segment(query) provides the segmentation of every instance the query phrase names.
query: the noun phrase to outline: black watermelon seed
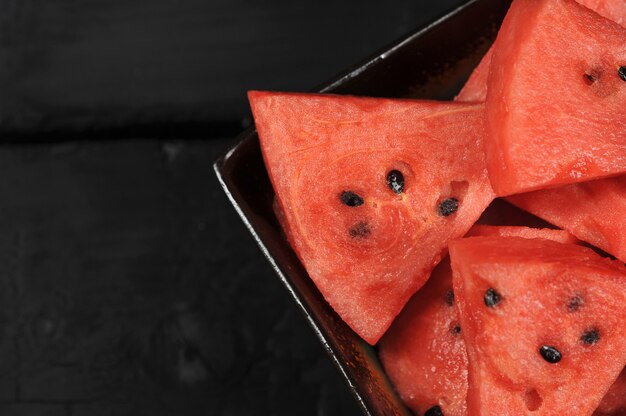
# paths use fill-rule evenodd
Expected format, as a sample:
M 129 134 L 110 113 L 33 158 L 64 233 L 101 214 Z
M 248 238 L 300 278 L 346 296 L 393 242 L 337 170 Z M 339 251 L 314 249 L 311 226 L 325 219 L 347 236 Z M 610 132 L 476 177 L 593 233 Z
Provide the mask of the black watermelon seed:
M 454 322 L 450 329 L 451 334 L 455 336 L 456 336 L 461 333 L 461 328 L 459 324 Z
M 340 196 L 342 203 L 350 207 L 357 207 L 363 204 L 364 202 L 363 198 L 351 191 L 343 191 L 341 195 Z
M 454 304 L 454 292 L 451 290 L 450 290 L 446 293 L 445 298 L 445 303 L 449 306 L 453 306 Z
M 485 293 L 484 297 L 484 301 L 487 307 L 492 308 L 499 304 L 501 300 L 501 296 L 500 295 L 495 289 L 491 288 L 489 288 Z
M 600 335 L 598 330 L 594 328 L 593 328 L 586 331 L 581 335 L 580 339 L 583 343 L 588 345 L 592 345 L 596 344 L 599 340 L 600 339 Z
M 570 298 L 567 305 L 567 308 L 569 312 L 574 312 L 580 309 L 581 306 L 583 305 L 584 301 L 582 297 L 578 295 L 577 295 Z
M 357 223 L 349 230 L 349 235 L 353 238 L 364 238 L 370 235 L 371 231 L 370 227 L 368 223 L 364 221 L 361 221 Z
M 626 66 L 620 66 L 618 69 L 618 74 L 623 81 L 626 81 Z
M 438 207 L 438 214 L 445 217 L 449 216 L 458 210 L 459 205 L 459 201 L 455 198 L 448 198 L 442 201 L 441 201 Z
M 584 75 L 586 83 L 589 85 L 593 84 L 597 79 L 595 75 L 586 73 Z
M 444 415 L 440 406 L 437 405 L 430 408 L 425 412 L 424 416 L 444 416 Z
M 405 183 L 403 174 L 397 170 L 391 170 L 387 175 L 387 183 L 389 187 L 393 192 L 397 194 L 401 194 L 404 190 L 404 185 Z
M 552 363 L 557 363 L 561 360 L 562 356 L 562 355 L 559 350 L 554 347 L 545 345 L 543 345 L 539 350 L 539 351 L 541 355 L 547 362 Z

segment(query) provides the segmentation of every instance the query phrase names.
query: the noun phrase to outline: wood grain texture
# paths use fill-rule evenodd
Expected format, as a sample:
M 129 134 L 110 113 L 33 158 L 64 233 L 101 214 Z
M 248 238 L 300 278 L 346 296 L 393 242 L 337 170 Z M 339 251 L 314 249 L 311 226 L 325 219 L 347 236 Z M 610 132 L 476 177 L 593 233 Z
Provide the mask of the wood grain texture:
M 83 0 L 0 0 L 0 131 L 46 131 L 64 129 L 79 130 L 161 122 L 206 122 L 242 120 L 248 114 L 245 91 L 251 89 L 308 90 L 464 0 L 394 0 L 390 2 L 358 1 L 335 2 L 328 0 L 313 2 L 279 0 L 270 3 L 250 0 Z
M 72 143 L 50 146 L 0 147 L 0 246 L 0 415 L 86 416 L 239 415 L 359 415 L 358 408 L 314 336 L 223 195 L 210 165 L 228 141 L 198 142 L 135 140 L 126 142 Z

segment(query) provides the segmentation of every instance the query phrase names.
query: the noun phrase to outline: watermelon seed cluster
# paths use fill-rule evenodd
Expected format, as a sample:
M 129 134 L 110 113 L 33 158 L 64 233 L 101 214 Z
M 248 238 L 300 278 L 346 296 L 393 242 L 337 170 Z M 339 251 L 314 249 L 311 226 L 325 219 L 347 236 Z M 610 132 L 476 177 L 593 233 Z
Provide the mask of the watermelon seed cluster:
M 387 184 L 392 191 L 396 194 L 401 194 L 404 190 L 405 181 L 403 175 L 400 171 L 396 170 L 391 170 L 387 175 Z
M 493 288 L 489 288 L 485 293 L 484 297 L 484 301 L 485 305 L 489 308 L 493 308 L 500 303 L 501 299 L 501 297 L 499 293 L 494 289 Z
M 539 351 L 542 357 L 549 363 L 555 364 L 561 361 L 562 355 L 560 351 L 556 348 L 552 346 L 544 345 L 540 347 Z
M 364 203 L 364 199 L 362 197 L 351 191 L 343 191 L 340 196 L 341 202 L 346 205 L 350 207 L 356 207 L 360 206 Z
M 459 199 L 452 197 L 451 198 L 447 198 L 440 202 L 438 208 L 438 212 L 440 216 L 447 217 L 451 215 L 458 210 L 459 204 Z

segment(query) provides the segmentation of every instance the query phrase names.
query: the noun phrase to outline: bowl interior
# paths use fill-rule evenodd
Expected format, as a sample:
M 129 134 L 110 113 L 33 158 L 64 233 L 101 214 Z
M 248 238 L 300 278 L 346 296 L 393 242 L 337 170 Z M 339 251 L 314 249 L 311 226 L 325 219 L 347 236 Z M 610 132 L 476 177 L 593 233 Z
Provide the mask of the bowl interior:
M 411 414 L 398 398 L 380 366 L 375 348 L 360 339 L 336 314 L 325 301 L 309 277 L 284 237 L 272 209 L 274 193 L 266 172 L 255 130 L 249 129 L 240 136 L 237 144 L 216 162 L 214 166 L 218 177 L 227 195 L 286 288 L 302 311 L 365 413 L 371 415 Z M 404 97 L 438 99 L 452 99 L 493 41 L 510 2 L 499 0 L 473 0 L 410 35 L 349 70 L 343 75 L 315 90 L 329 93 L 381 97 Z

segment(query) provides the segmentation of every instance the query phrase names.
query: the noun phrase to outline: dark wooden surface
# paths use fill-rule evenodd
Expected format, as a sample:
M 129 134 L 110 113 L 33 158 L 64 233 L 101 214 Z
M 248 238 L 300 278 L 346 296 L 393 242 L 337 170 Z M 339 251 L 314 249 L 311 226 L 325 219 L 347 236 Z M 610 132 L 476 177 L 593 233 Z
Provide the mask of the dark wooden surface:
M 395 0 L 391 2 L 288 2 L 174 0 L 0 0 L 0 141 L 14 143 L 0 145 L 0 416 L 323 415 L 357 415 L 360 411 L 313 334 L 274 275 L 219 188 L 210 164 L 232 139 L 196 140 L 233 134 L 249 121 L 244 91 L 251 88 L 308 90 L 461 1 Z
M 0 131 L 14 130 L 34 133 L 63 129 L 79 130 L 167 122 L 229 123 L 232 132 L 248 115 L 245 92 L 250 89 L 308 90 L 438 15 L 464 0 L 394 0 L 381 3 L 373 0 L 323 1 L 181 0 L 0 0 Z
M 26 146 L 0 149 L 0 283 L 0 415 L 94 416 L 99 415 L 337 415 L 358 414 L 358 408 L 312 333 L 224 197 L 210 166 L 227 141 L 202 142 L 134 140 L 85 144 L 69 143 L 50 146 Z

